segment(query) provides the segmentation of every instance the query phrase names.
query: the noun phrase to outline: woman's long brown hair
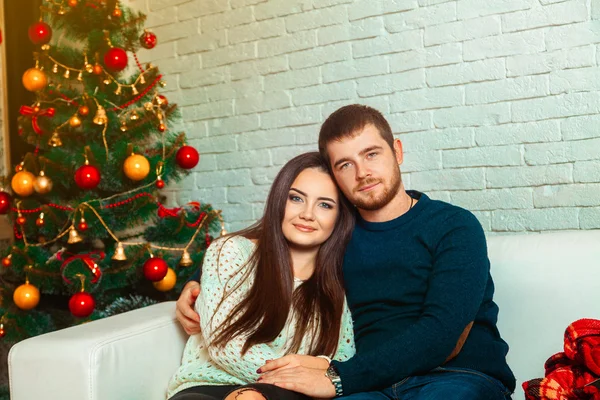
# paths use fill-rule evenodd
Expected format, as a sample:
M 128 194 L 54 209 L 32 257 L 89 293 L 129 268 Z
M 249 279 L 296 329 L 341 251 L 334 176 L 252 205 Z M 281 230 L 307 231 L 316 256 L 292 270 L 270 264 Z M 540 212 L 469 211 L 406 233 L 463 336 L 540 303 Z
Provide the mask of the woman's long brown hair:
M 272 342 L 281 333 L 292 309 L 296 316 L 296 327 L 292 343 L 288 353 L 297 353 L 305 335 L 312 334 L 312 340 L 309 346 L 309 354 L 333 356 L 337 349 L 345 294 L 343 285 L 342 266 L 345 248 L 350 238 L 354 224 L 354 215 L 347 200 L 338 189 L 338 216 L 332 234 L 320 247 L 317 255 L 314 274 L 294 291 L 294 278 L 289 246 L 281 228 L 291 185 L 298 175 L 307 168 L 315 168 L 325 173 L 329 170 L 317 151 L 296 156 L 282 168 L 274 180 L 266 202 L 264 217 L 247 229 L 231 234 L 257 240 L 257 246 L 247 262 L 255 276 L 254 282 L 245 299 L 233 309 L 228 319 L 234 323 L 224 322 L 217 330 L 211 345 L 223 346 L 235 336 L 244 335 L 247 339 L 242 350 L 242 355 L 253 345 Z

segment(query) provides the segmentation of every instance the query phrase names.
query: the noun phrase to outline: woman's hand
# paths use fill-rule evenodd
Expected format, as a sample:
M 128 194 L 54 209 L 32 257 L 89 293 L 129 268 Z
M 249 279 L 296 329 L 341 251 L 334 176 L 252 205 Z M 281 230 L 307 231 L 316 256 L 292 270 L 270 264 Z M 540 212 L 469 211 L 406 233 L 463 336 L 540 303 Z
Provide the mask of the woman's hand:
M 331 398 L 335 397 L 335 388 L 331 381 L 325 374 L 325 372 L 329 366 L 329 362 L 325 359 L 318 357 L 299 355 L 288 355 L 281 358 L 269 361 L 257 371 L 262 374 L 257 382 L 271 384 L 289 390 L 298 392 L 314 398 L 323 399 Z
M 329 367 L 329 363 L 326 359 L 319 357 L 303 355 L 293 354 L 294 355 L 289 355 L 273 360 L 267 360 L 266 364 L 259 368 L 258 373 L 265 373 L 271 371 L 296 367 L 300 366 L 308 368 L 319 369 L 325 370 Z

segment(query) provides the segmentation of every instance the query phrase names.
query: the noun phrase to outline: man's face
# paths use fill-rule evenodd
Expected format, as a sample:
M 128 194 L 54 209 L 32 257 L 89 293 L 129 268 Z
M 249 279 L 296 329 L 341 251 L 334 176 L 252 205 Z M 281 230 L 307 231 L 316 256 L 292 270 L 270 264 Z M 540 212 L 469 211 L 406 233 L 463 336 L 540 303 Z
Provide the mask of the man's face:
M 390 147 L 387 142 L 383 139 L 375 126 L 368 124 L 352 137 L 347 137 L 337 141 L 333 141 L 327 144 L 327 149 L 336 182 L 347 198 L 360 209 L 372 211 L 381 209 L 389 203 L 398 193 L 401 181 L 398 165 L 402 163 L 402 148 L 399 140 L 394 140 L 394 152 Z

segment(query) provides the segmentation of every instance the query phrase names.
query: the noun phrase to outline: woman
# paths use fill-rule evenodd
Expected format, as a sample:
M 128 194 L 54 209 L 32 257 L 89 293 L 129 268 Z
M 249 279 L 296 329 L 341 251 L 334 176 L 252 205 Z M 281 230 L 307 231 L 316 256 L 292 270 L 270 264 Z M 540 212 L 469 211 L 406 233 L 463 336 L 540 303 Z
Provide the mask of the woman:
M 275 178 L 268 197 L 263 218 L 253 226 L 215 241 L 207 251 L 202 268 L 201 291 L 195 306 L 200 316 L 201 333 L 190 337 L 184 351 L 182 364 L 169 383 L 169 398 L 173 400 L 211 399 L 226 400 L 280 399 L 301 400 L 306 396 L 270 385 L 255 383 L 259 377 L 258 368 L 268 360 L 295 353 L 319 356 L 325 359 L 347 360 L 355 353 L 351 317 L 345 302 L 341 269 L 344 250 L 353 229 L 353 214 L 345 198 L 341 195 L 317 152 L 298 155 L 286 164 Z M 315 362 L 313 358 L 306 358 L 306 363 Z

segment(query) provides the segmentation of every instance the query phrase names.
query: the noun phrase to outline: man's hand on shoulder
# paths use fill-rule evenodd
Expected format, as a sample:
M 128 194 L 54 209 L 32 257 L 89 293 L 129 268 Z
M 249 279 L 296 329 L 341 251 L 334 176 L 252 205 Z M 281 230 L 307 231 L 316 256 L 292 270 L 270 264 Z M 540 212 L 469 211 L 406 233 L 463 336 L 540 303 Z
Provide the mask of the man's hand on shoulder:
M 186 333 L 190 335 L 200 333 L 200 320 L 199 316 L 194 309 L 194 305 L 200 292 L 200 283 L 195 281 L 190 281 L 185 285 L 179 298 L 176 303 L 176 318 L 183 327 Z

